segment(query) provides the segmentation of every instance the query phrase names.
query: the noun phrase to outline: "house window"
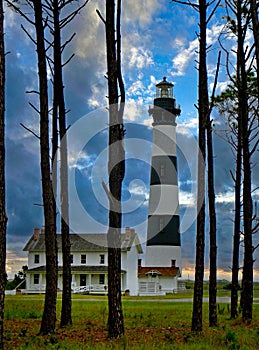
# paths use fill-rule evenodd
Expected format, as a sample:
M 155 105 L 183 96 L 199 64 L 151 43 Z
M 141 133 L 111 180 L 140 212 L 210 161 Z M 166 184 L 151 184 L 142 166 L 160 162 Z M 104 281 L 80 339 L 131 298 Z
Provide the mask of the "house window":
M 105 275 L 104 274 L 100 274 L 99 277 L 99 284 L 104 284 L 105 282 Z
M 171 262 L 171 266 L 174 267 L 176 266 L 176 260 L 172 259 Z
M 72 253 L 70 256 L 70 264 L 73 264 L 73 259 L 74 261 Z
M 100 264 L 104 264 L 105 262 L 105 255 L 104 254 L 100 254 Z
M 38 274 L 34 274 L 34 284 L 37 285 L 39 284 L 40 275 Z
M 40 262 L 40 255 L 39 254 L 35 254 L 34 257 L 34 263 L 37 264 Z
M 86 274 L 80 274 L 80 286 L 86 286 Z
M 86 264 L 86 256 L 87 255 L 83 254 L 81 256 L 81 264 Z

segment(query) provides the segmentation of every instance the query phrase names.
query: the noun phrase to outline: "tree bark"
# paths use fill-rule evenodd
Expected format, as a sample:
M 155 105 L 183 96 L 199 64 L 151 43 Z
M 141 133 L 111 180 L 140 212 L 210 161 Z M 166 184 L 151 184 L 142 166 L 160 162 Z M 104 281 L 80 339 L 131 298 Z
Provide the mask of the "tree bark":
M 45 231 L 46 266 L 46 290 L 44 308 L 41 325 L 40 333 L 44 335 L 55 332 L 56 314 L 57 280 L 57 247 L 55 225 L 55 217 L 53 209 L 53 196 L 50 172 L 49 151 L 49 126 L 48 103 L 47 71 L 46 66 L 46 55 L 44 39 L 44 31 L 42 13 L 42 5 L 41 0 L 33 0 L 35 23 L 37 48 L 38 62 L 39 90 L 40 92 L 40 154 L 41 164 L 42 186 L 42 191 L 44 211 Z
M 209 288 L 209 323 L 210 327 L 214 327 L 218 325 L 217 314 L 217 305 L 216 301 L 217 291 L 217 252 L 216 229 L 216 215 L 215 202 L 214 179 L 214 164 L 212 136 L 211 123 L 208 119 L 207 136 L 207 149 L 208 171 L 208 196 L 209 208 L 210 230 L 210 265 Z
M 108 304 L 109 308 L 108 323 L 108 336 L 111 338 L 120 338 L 124 333 L 124 324 L 121 300 L 121 221 L 122 217 L 121 208 L 121 189 L 125 171 L 125 166 L 123 141 L 123 130 L 122 115 L 118 107 L 118 80 L 120 85 L 120 90 L 123 87 L 120 68 L 120 43 L 120 29 L 118 25 L 120 25 L 120 0 L 118 1 L 117 10 L 117 38 L 115 38 L 115 4 L 114 0 L 106 0 L 106 35 L 107 57 L 108 79 L 109 111 L 109 157 L 108 161 L 109 187 L 111 195 L 109 199 L 109 219 L 108 242 Z M 116 39 L 117 41 L 117 49 L 116 46 Z
M 240 112 L 238 118 L 237 152 L 236 161 L 235 184 L 235 207 L 234 230 L 233 242 L 232 265 L 232 277 L 231 300 L 231 318 L 236 318 L 238 315 L 238 291 L 239 285 L 238 281 L 239 267 L 239 258 L 240 238 L 241 216 L 241 176 L 242 168 L 241 170 L 242 164 L 242 128 L 241 117 Z
M 200 151 L 198 155 L 198 160 L 197 209 L 196 246 L 195 282 L 194 287 L 192 322 L 192 331 L 201 332 L 202 330 L 202 307 L 203 289 L 204 267 L 204 257 L 205 235 L 205 202 L 204 198 L 205 194 L 205 172 L 204 168 L 206 151 L 205 148 L 205 133 L 207 118 L 209 111 L 207 80 L 206 57 L 206 13 L 207 7 L 206 0 L 199 0 L 200 29 L 199 42 L 200 43 L 199 50 L 199 85 L 198 89 L 199 99 L 199 133 L 198 138 Z
M 256 0 L 250 0 L 250 9 L 252 20 L 253 35 L 254 37 L 255 50 L 257 75 L 257 85 L 258 91 L 257 89 L 258 98 L 258 102 L 259 100 L 259 29 L 258 10 L 258 5 L 256 2 Z
M 4 331 L 4 301 L 5 295 L 6 273 L 5 265 L 6 261 L 6 234 L 7 222 L 5 196 L 5 58 L 4 35 L 4 22 L 3 1 L 0 1 L 0 350 L 4 349 L 4 339 L 3 335 Z
M 243 0 L 237 0 L 237 17 L 238 39 L 237 62 L 238 92 L 239 105 L 242 127 L 243 157 L 243 201 L 244 245 L 243 281 L 242 282 L 242 305 L 243 309 L 242 314 L 242 318 L 244 322 L 250 323 L 252 319 L 253 293 L 253 258 L 252 235 L 252 209 L 251 186 L 251 170 L 249 144 L 249 134 L 250 136 L 248 125 L 248 90 L 246 66 L 246 62 L 244 48 L 244 42 L 245 38 L 243 26 L 242 27 L 243 4 Z
M 66 126 L 66 114 L 65 107 L 62 65 L 60 18 L 59 16 L 60 12 L 58 0 L 54 0 L 53 3 L 54 37 L 54 87 L 56 103 L 57 105 L 59 125 L 60 145 L 60 194 L 61 216 L 62 253 L 63 261 L 63 277 L 62 300 L 61 321 L 60 326 L 64 327 L 72 324 L 71 307 L 71 279 L 70 248 L 69 225 L 69 213 L 68 190 L 68 170 L 67 149 Z

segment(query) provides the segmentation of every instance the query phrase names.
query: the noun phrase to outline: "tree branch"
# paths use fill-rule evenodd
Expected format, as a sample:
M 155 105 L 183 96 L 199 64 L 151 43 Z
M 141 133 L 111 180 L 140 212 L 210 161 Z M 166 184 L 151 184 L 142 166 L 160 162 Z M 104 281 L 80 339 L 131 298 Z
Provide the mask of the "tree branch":
M 99 10 L 97 8 L 96 11 L 99 17 L 102 21 L 104 24 L 105 26 L 106 24 L 106 22 L 104 18 L 101 14 Z
M 38 135 L 32 130 L 27 127 L 22 123 L 19 124 L 24 128 L 24 129 L 28 131 L 32 134 L 38 139 L 40 139 L 39 135 Z
M 68 59 L 68 60 L 63 63 L 62 66 L 63 67 L 70 62 L 75 55 L 74 52 Z

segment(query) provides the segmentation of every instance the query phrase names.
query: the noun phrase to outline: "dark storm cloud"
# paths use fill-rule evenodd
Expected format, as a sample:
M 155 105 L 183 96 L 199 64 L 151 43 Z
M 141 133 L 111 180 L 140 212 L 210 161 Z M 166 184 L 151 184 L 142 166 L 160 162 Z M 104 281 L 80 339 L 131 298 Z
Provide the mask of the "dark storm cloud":
M 12 243 L 25 242 L 31 234 L 33 227 L 37 227 L 43 225 L 42 216 L 42 207 L 33 205 L 37 203 L 39 204 L 42 202 L 41 198 L 39 162 L 36 156 L 26 150 L 26 149 L 22 143 L 17 143 L 7 138 L 6 143 L 6 170 L 7 200 L 8 230 L 8 237 L 9 249 L 11 249 Z
M 17 26 L 12 27 L 12 31 L 8 30 L 6 36 L 6 49 L 11 52 L 7 55 L 6 62 L 6 165 L 7 207 L 8 223 L 7 228 L 8 238 L 8 249 L 17 249 L 17 242 L 21 242 L 21 248 L 31 234 L 33 227 L 42 225 L 42 207 L 36 207 L 33 203 L 41 203 L 40 177 L 38 151 L 39 151 L 38 140 L 27 131 L 21 127 L 20 122 L 37 132 L 38 128 L 38 117 L 29 105 L 28 100 L 35 102 L 35 97 L 31 95 L 26 94 L 26 90 L 31 89 L 35 89 L 35 84 L 37 81 L 37 74 L 34 65 L 35 52 L 26 40 L 19 26 L 19 21 L 17 21 Z M 27 59 L 31 61 L 31 65 L 28 65 Z M 26 56 L 24 51 L 27 50 Z

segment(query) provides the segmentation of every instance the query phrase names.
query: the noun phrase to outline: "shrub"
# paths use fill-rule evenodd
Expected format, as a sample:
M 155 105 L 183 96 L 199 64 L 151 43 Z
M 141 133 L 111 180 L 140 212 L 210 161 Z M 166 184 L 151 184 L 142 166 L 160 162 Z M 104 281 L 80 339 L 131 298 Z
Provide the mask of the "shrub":
M 226 342 L 229 343 L 236 343 L 237 339 L 237 334 L 233 331 L 228 331 L 226 334 Z

